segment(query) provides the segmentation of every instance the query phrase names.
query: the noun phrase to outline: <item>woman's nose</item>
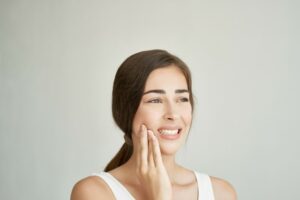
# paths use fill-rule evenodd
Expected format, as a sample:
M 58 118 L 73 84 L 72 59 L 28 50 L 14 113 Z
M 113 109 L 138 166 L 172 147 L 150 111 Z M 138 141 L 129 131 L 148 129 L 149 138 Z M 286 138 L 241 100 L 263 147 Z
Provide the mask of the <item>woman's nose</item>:
M 176 106 L 174 105 L 169 104 L 167 105 L 166 106 L 164 115 L 164 119 L 169 120 L 175 120 L 179 118 L 179 115 L 177 111 L 176 110 Z

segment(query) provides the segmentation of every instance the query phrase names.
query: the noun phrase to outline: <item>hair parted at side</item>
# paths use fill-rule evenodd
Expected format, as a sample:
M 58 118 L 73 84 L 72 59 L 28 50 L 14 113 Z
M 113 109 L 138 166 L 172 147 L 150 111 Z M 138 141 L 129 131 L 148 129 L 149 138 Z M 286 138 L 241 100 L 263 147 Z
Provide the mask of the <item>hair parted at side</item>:
M 140 103 L 144 90 L 145 85 L 148 77 L 151 72 L 156 69 L 174 65 L 180 69 L 184 75 L 186 79 L 190 97 L 190 102 L 193 110 L 194 101 L 193 100 L 191 75 L 188 67 L 183 61 L 176 56 L 164 50 L 156 49 L 154 50 L 142 51 L 130 56 L 121 64 L 116 73 L 113 86 L 112 97 L 112 112 L 114 120 L 119 127 L 124 133 L 125 142 L 119 151 L 103 170 L 107 172 L 127 162 L 133 152 L 133 148 L 131 139 L 133 119 Z

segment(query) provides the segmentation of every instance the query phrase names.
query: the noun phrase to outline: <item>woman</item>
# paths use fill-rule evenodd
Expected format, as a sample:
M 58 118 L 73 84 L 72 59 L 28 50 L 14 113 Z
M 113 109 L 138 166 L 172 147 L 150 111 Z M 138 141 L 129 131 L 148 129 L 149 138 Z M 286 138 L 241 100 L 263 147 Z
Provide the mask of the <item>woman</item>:
M 71 196 L 72 200 L 124 199 L 159 200 L 184 199 L 191 200 L 236 200 L 236 194 L 232 186 L 226 181 L 187 169 L 177 164 L 175 160 L 176 153 L 186 140 L 192 120 L 193 106 L 193 99 L 191 77 L 190 72 L 186 64 L 177 57 L 163 50 L 151 50 L 137 53 L 126 59 L 119 68 L 115 77 L 113 89 L 112 109 L 114 120 L 124 133 L 125 142 L 117 154 L 106 167 L 104 171 L 79 181 L 74 187 Z

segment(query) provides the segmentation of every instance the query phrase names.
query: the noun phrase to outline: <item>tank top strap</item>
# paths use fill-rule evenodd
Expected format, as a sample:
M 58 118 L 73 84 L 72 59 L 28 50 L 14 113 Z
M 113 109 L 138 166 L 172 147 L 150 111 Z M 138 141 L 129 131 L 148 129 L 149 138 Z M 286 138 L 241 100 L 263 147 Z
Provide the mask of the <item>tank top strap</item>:
M 207 174 L 201 173 L 194 171 L 198 185 L 198 200 L 215 200 L 213 191 L 212 184 L 210 177 Z
M 99 173 L 94 173 L 91 175 L 96 176 L 97 176 L 103 179 L 112 191 L 116 199 L 117 200 L 135 200 L 134 198 L 125 187 L 125 186 L 120 183 L 116 178 L 109 173 L 105 172 L 101 172 Z

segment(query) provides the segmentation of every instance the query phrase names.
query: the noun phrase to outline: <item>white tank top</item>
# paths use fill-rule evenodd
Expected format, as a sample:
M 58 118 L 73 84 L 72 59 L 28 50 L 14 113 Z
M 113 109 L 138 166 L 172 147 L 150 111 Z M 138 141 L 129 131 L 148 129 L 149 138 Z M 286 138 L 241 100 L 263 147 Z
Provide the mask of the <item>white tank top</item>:
M 135 200 L 135 199 L 125 187 L 125 186 L 120 183 L 116 178 L 109 173 L 105 172 L 100 172 L 102 173 L 96 173 L 92 174 L 92 175 L 100 177 L 105 181 L 112 191 L 114 195 L 116 200 Z M 214 196 L 212 186 L 212 184 L 209 176 L 205 174 L 194 171 L 196 177 L 198 188 L 198 200 L 214 200 Z

